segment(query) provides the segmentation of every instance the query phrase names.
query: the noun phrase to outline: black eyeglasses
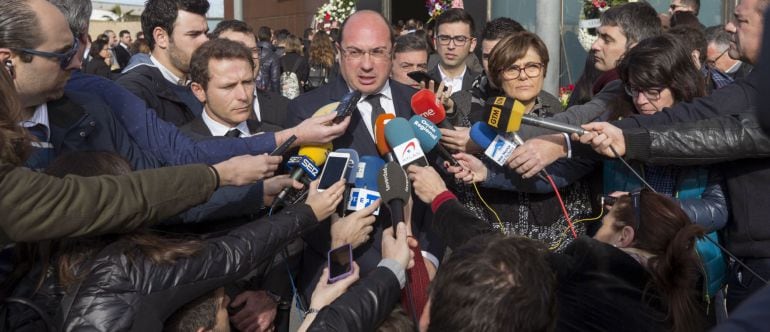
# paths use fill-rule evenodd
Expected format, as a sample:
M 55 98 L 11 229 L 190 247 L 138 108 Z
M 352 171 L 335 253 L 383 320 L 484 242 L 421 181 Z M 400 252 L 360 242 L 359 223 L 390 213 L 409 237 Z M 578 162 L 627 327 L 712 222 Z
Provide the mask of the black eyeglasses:
M 444 46 L 449 45 L 452 40 L 456 46 L 464 46 L 468 41 L 472 39 L 472 37 L 460 35 L 456 36 L 443 35 L 439 35 L 435 38 L 439 41 L 439 44 Z
M 73 38 L 73 44 L 71 49 L 63 53 L 53 52 L 48 52 L 31 49 L 23 48 L 11 48 L 17 51 L 28 54 L 48 58 L 55 58 L 59 60 L 60 68 L 65 71 L 78 51 L 79 46 L 79 42 L 77 38 Z
M 658 101 L 661 97 L 661 93 L 665 88 L 652 88 L 644 89 L 627 85 L 625 85 L 625 90 L 626 94 L 630 96 L 635 100 L 641 92 L 647 100 L 652 101 Z

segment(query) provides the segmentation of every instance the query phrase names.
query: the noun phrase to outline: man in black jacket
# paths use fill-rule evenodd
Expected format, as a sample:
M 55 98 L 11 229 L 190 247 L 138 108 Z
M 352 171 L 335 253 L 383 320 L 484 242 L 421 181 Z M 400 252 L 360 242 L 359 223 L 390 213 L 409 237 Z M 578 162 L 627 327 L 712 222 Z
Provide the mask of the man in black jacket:
M 132 40 L 131 33 L 127 30 L 123 30 L 119 32 L 119 41 L 117 45 L 113 48 L 113 52 L 119 65 L 121 69 L 125 68 L 128 64 L 131 57 L 131 54 L 129 50 Z

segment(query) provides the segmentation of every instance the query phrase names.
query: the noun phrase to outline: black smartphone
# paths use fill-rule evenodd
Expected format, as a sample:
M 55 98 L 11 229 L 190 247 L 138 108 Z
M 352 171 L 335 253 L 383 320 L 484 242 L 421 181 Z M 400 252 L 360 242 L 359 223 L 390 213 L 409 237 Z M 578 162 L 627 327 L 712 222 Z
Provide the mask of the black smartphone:
M 352 266 L 352 246 L 348 243 L 337 248 L 330 250 L 327 257 L 328 261 L 329 275 L 328 283 L 333 283 L 343 279 L 352 274 L 353 271 Z
M 429 81 L 433 80 L 435 83 L 437 88 L 441 80 L 437 80 L 426 73 L 427 72 L 421 71 L 413 71 L 406 74 L 409 76 L 409 77 L 417 82 L 419 82 L 423 83 L 426 88 L 428 87 Z M 443 91 L 445 92 L 449 89 L 445 85 Z
M 270 156 L 282 156 L 290 147 L 297 138 L 295 135 L 293 135 L 288 139 L 280 146 L 270 153 Z
M 337 115 L 332 122 L 336 124 L 342 122 L 344 118 L 351 115 L 362 95 L 360 91 L 353 91 L 343 96 L 340 102 L 336 109 Z

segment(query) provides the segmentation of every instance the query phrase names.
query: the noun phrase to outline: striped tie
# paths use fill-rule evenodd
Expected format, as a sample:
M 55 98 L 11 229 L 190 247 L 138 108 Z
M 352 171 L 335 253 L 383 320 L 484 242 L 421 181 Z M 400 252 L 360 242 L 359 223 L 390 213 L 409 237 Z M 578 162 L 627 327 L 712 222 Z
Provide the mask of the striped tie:
M 35 170 L 43 170 L 48 167 L 55 157 L 55 152 L 52 145 L 48 140 L 48 130 L 43 124 L 39 124 L 27 128 L 28 132 L 38 139 L 31 143 L 33 149 L 32 153 L 25 163 L 28 168 Z

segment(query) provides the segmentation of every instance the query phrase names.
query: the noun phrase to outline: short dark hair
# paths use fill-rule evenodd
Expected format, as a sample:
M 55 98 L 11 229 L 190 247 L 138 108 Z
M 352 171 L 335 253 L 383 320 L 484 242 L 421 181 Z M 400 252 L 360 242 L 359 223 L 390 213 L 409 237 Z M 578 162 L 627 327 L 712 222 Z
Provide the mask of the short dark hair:
M 145 37 L 148 41 L 150 48 L 154 50 L 156 41 L 154 40 L 153 31 L 157 26 L 165 30 L 169 37 L 172 35 L 174 24 L 178 15 L 178 11 L 182 10 L 200 15 L 205 16 L 209 8 L 209 2 L 206 0 L 148 0 L 145 4 L 145 8 L 141 16 L 141 24 Z
M 691 53 L 694 49 L 699 51 L 699 61 L 702 65 L 706 58 L 707 44 L 704 31 L 702 29 L 687 25 L 679 25 L 669 29 L 666 33 L 670 34 L 678 38 L 685 48 L 686 47 Z
M 622 32 L 627 39 L 626 47 L 639 42 L 644 39 L 662 34 L 662 28 L 660 20 L 656 11 L 651 5 L 645 2 L 634 2 L 612 7 L 602 14 L 600 21 L 602 26 L 616 26 L 621 28 Z
M 238 20 L 224 20 L 219 22 L 213 31 L 209 35 L 210 39 L 220 38 L 219 37 L 223 32 L 230 31 L 248 34 L 254 35 L 253 29 L 246 23 L 242 21 Z
M 429 51 L 428 44 L 426 40 L 412 33 L 407 33 L 409 34 L 402 35 L 396 38 L 394 46 L 393 54 L 406 52 L 415 51 Z
M 130 35 L 130 32 L 127 30 L 121 30 L 119 33 L 119 37 L 121 38 L 125 35 Z
M 699 13 L 700 5 L 700 0 L 681 0 L 682 4 L 687 5 L 693 8 L 693 13 L 696 17 Z
M 275 34 L 275 40 L 278 41 L 284 41 L 289 38 L 289 36 L 292 34 L 286 29 L 279 29 Z
M 435 23 L 434 35 L 438 34 L 439 27 L 443 24 L 453 23 L 460 22 L 468 24 L 470 29 L 470 34 L 472 37 L 476 35 L 475 25 L 474 21 L 472 17 L 468 12 L 463 9 L 457 8 L 453 8 L 448 10 L 447 10 L 436 18 Z
M 512 19 L 505 17 L 500 17 L 485 23 L 482 33 L 482 40 L 498 40 L 515 33 L 521 32 L 526 30 L 520 23 Z
M 549 55 L 547 47 L 539 36 L 531 32 L 523 31 L 503 38 L 493 49 L 490 54 L 488 66 L 489 72 L 489 78 L 495 86 L 502 87 L 502 81 L 501 77 L 504 71 L 514 64 L 518 60 L 524 57 L 529 49 L 532 48 L 539 55 L 544 66 L 542 70 L 544 77 L 548 67 L 549 59 Z
M 545 331 L 552 330 L 556 321 L 555 276 L 545 257 L 548 251 L 543 243 L 520 236 L 506 237 L 500 234 L 478 236 L 455 250 L 432 282 L 430 293 L 431 306 L 429 331 Z
M 272 32 L 269 26 L 262 26 L 258 28 L 257 37 L 258 41 L 271 41 L 272 36 Z
M 190 75 L 191 81 L 200 84 L 205 90 L 210 79 L 209 72 L 209 60 L 214 59 L 243 60 L 249 63 L 251 68 L 255 67 L 251 52 L 243 44 L 226 39 L 219 38 L 210 40 L 201 45 L 192 55 L 190 63 Z
M 673 28 L 679 26 L 689 26 L 702 29 L 705 27 L 701 24 L 696 15 L 693 12 L 679 11 L 672 14 L 670 18 L 670 27 Z
M 220 292 L 220 288 L 199 297 L 180 308 L 166 321 L 163 331 L 170 332 L 197 331 L 200 327 L 206 330 L 211 330 L 216 326 L 217 320 L 217 313 L 222 303 Z
M 728 48 L 731 40 L 730 32 L 729 34 L 724 28 L 724 25 L 715 25 L 717 26 L 712 26 L 705 29 L 705 36 L 707 44 L 713 43 L 719 47 L 721 52 Z
M 104 46 L 108 44 L 107 41 L 101 39 L 97 39 L 92 42 L 91 47 L 89 51 L 89 55 L 95 59 L 91 61 L 99 61 L 98 58 L 102 58 L 99 53 L 101 52 L 104 47 Z

